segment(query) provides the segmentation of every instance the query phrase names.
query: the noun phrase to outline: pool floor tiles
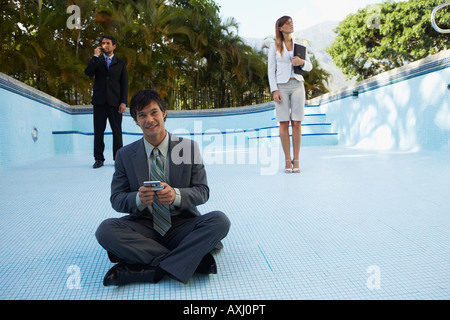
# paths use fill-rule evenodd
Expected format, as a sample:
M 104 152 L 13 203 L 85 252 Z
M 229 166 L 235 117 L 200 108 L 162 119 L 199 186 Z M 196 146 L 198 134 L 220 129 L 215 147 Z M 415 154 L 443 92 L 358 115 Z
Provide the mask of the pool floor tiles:
M 102 285 L 103 276 L 112 266 L 105 252 L 97 243 L 94 234 L 97 227 L 106 218 L 123 216 L 111 208 L 109 200 L 111 178 L 114 170 L 113 161 L 107 160 L 104 167 L 94 170 L 92 157 L 84 155 L 57 156 L 25 166 L 4 170 L 0 184 L 0 246 L 0 299 L 5 300 L 133 300 L 309 300 L 450 299 L 449 267 L 450 213 L 450 164 L 448 156 L 432 153 L 375 152 L 337 146 L 302 147 L 300 175 L 283 173 L 284 158 L 278 157 L 278 169 L 267 174 L 265 164 L 206 164 L 211 193 L 209 201 L 198 209 L 204 213 L 219 209 L 227 214 L 232 224 L 228 236 L 223 240 L 224 249 L 215 254 L 219 274 L 207 276 L 195 274 L 186 285 L 166 277 L 159 284 L 136 284 L 120 287 L 106 287 Z

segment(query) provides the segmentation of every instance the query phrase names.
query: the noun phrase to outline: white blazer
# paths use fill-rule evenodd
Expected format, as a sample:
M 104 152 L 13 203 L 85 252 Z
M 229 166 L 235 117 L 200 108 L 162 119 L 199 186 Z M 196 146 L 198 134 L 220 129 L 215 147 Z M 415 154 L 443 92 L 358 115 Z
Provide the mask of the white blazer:
M 278 90 L 278 84 L 287 83 L 291 77 L 293 69 L 292 63 L 286 47 L 283 41 L 283 45 L 284 50 L 283 53 L 283 57 L 276 49 L 276 45 L 274 41 L 269 47 L 268 58 L 268 75 L 270 88 L 271 92 Z M 304 66 L 302 67 L 303 71 L 307 72 L 312 71 L 313 66 L 307 53 Z M 295 74 L 294 75 L 295 78 L 300 81 L 304 81 L 303 75 Z M 294 44 L 305 45 L 295 40 L 294 40 Z

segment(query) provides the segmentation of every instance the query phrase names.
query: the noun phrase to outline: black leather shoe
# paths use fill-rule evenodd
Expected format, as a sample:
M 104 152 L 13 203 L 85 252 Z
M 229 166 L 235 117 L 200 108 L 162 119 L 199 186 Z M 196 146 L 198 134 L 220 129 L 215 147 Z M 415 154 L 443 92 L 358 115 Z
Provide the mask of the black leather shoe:
M 104 165 L 104 161 L 98 160 L 96 160 L 93 166 L 94 169 L 102 167 Z
M 157 283 L 165 275 L 162 274 L 160 269 L 146 265 L 140 264 L 128 264 L 121 262 L 112 267 L 106 274 L 103 280 L 103 286 L 120 286 L 132 283 Z
M 211 253 L 207 253 L 202 259 L 199 265 L 195 271 L 204 274 L 217 274 L 217 265 L 213 256 Z

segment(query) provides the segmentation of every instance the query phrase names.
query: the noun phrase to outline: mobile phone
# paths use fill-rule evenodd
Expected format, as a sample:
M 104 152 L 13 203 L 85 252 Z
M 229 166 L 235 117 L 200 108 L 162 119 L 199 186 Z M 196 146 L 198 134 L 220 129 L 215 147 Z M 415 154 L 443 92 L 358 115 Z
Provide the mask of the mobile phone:
M 160 182 L 161 181 L 144 181 L 144 186 L 149 187 L 153 187 L 154 189 L 154 191 L 158 191 L 163 189 L 163 187 Z

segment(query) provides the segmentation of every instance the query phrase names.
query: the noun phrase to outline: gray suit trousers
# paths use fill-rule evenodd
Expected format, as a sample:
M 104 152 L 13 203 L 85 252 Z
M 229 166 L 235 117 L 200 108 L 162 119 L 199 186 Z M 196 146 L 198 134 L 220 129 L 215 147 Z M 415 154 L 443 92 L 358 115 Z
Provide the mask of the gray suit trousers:
M 172 226 L 164 237 L 154 230 L 152 219 L 147 217 L 126 216 L 119 218 L 113 218 L 103 221 L 96 231 L 96 237 L 100 245 L 109 252 L 110 260 L 113 256 L 112 263 L 121 261 L 131 264 L 144 264 L 152 266 L 158 266 L 180 282 L 187 283 L 195 271 L 203 257 L 214 249 L 227 234 L 230 227 L 230 221 L 223 212 L 216 211 L 195 217 L 172 216 Z

